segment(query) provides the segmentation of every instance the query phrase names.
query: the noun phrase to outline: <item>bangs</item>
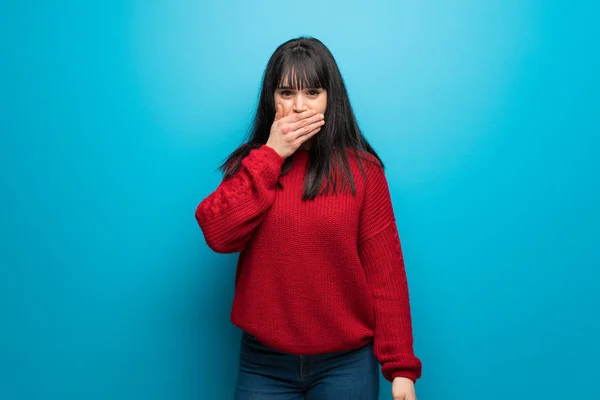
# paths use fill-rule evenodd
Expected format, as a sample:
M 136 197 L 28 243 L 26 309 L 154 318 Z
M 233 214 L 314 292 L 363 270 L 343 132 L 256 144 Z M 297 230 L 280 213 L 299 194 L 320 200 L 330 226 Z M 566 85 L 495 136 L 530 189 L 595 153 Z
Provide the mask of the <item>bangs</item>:
M 278 72 L 276 79 L 278 89 L 287 88 L 297 90 L 302 90 L 305 88 L 325 88 L 325 79 L 322 66 L 317 64 L 316 60 L 307 54 L 295 54 L 289 59 L 284 61 L 282 66 Z

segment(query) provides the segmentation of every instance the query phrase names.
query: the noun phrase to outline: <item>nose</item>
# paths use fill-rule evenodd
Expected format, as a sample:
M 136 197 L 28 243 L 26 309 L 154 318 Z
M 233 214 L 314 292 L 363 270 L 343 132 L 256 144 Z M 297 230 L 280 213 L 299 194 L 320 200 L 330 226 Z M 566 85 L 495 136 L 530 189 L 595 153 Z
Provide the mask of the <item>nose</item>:
M 298 93 L 295 97 L 293 106 L 293 110 L 298 113 L 302 112 L 307 110 L 307 105 L 304 100 L 303 95 L 302 93 Z

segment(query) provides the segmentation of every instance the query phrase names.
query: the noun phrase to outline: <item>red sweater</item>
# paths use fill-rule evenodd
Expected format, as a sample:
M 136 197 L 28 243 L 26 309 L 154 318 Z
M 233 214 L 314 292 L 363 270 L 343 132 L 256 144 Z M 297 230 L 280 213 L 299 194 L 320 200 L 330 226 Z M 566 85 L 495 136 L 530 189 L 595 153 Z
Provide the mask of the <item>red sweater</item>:
M 301 201 L 309 152 L 304 150 L 296 151 L 291 169 L 285 175 L 280 175 L 284 159 L 271 147 L 264 145 L 244 158 L 240 168 L 234 176 L 221 182 L 217 189 L 200 203 L 195 214 L 209 248 L 220 253 L 241 252 L 238 260 L 231 320 L 235 326 L 252 334 L 267 346 L 283 352 L 306 355 L 355 349 L 374 339 L 374 353 L 382 367 L 382 374 L 389 382 L 399 375 L 416 381 L 421 375 L 421 362 L 414 354 L 408 287 L 399 238 L 386 177 L 380 165 L 362 161 L 369 178 L 365 180 L 354 157 L 348 151 L 351 169 L 356 186 L 356 196 L 346 193 L 318 197 L 312 201 Z

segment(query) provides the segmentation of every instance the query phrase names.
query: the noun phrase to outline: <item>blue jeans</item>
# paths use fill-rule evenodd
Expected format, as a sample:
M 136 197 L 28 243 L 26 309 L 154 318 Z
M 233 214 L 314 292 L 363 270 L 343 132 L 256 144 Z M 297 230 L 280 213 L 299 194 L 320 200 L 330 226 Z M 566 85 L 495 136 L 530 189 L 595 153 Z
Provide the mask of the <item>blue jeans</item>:
M 380 367 L 374 356 L 372 342 L 358 349 L 317 355 L 296 355 L 285 353 L 266 347 L 258 339 L 244 331 L 241 340 L 240 360 L 234 400 L 378 400 Z

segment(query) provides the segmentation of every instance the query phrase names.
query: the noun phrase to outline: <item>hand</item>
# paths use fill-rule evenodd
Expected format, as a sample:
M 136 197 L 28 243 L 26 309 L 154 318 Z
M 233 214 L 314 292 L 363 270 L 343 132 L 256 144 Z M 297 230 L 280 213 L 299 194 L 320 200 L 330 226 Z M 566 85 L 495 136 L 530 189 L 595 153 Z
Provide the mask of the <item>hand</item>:
M 274 121 L 271 128 L 269 138 L 266 145 L 273 148 L 282 158 L 286 158 L 290 156 L 305 142 L 316 134 L 324 123 L 324 114 L 318 114 L 313 110 L 308 110 L 301 113 L 295 113 L 290 109 L 287 115 L 283 116 L 283 108 L 281 104 L 277 104 L 277 109 Z
M 392 383 L 392 394 L 393 400 L 416 400 L 416 396 L 415 392 L 414 383 L 411 379 L 403 377 L 395 377 Z

